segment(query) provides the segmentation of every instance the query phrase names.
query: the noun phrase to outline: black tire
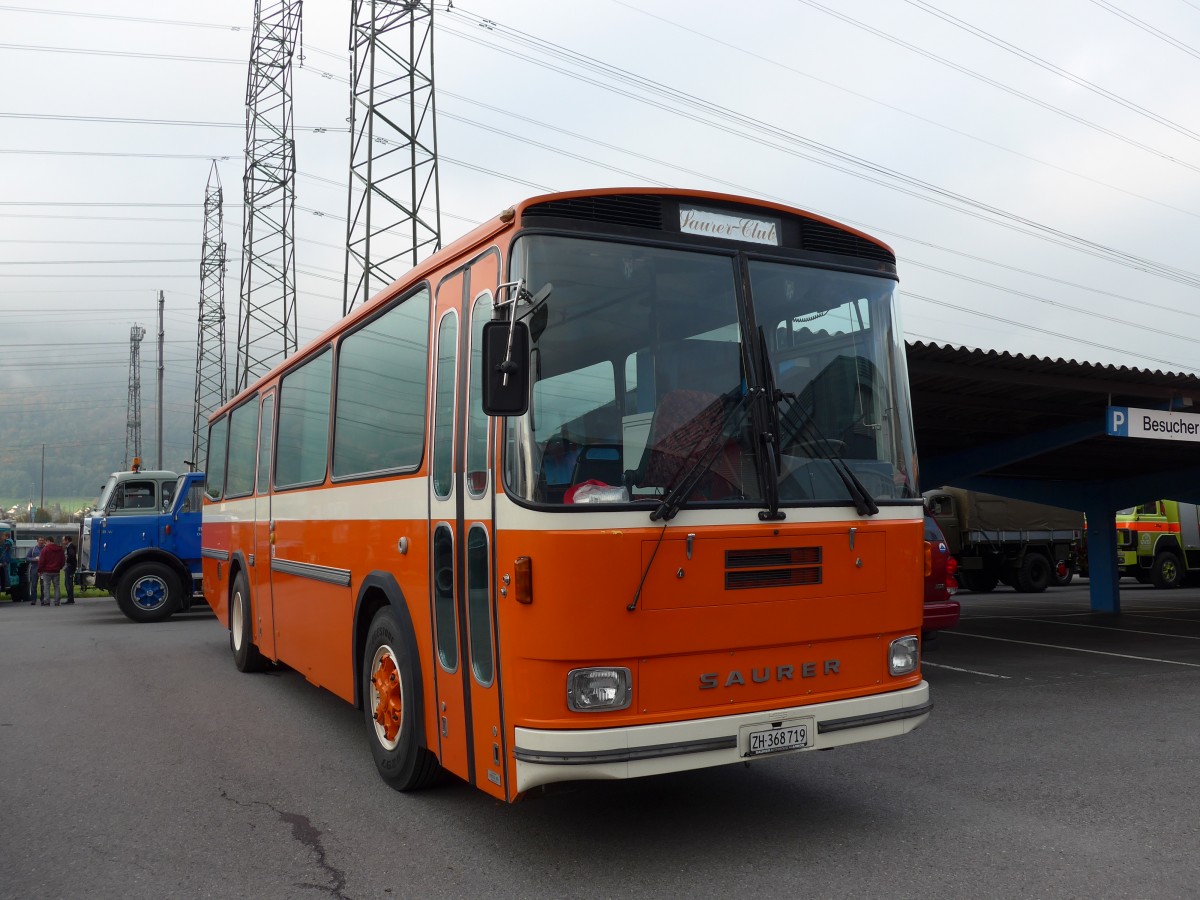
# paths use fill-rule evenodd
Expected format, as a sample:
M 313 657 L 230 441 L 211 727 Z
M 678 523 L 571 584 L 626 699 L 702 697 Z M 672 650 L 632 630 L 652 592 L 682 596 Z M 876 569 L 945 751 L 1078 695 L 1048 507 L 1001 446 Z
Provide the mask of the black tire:
M 114 594 L 120 610 L 132 621 L 141 623 L 163 622 L 179 609 L 183 590 L 178 574 L 164 563 L 148 561 L 133 565 L 121 578 Z
M 1151 571 L 1151 580 L 1156 588 L 1169 589 L 1181 587 L 1185 575 L 1180 558 L 1174 551 L 1163 551 L 1156 555 Z
M 994 590 L 999 581 L 996 575 L 979 572 L 962 573 L 960 569 L 959 578 L 967 589 L 973 592 L 982 593 L 988 593 Z
M 427 748 L 423 728 L 420 675 L 416 665 L 416 646 L 411 627 L 405 628 L 396 612 L 389 606 L 377 612 L 370 625 L 363 653 L 362 680 L 363 709 L 372 755 L 381 778 L 397 791 L 413 791 L 429 786 L 440 772 L 439 760 Z
M 261 671 L 267 666 L 267 660 L 253 642 L 253 621 L 252 606 L 244 572 L 239 571 L 234 580 L 229 602 L 230 647 L 233 652 L 235 664 L 239 671 L 249 673 Z
M 1034 552 L 1028 552 L 1024 557 L 1015 579 L 1015 586 L 1018 591 L 1025 593 L 1039 593 L 1044 592 L 1050 583 L 1052 575 L 1052 569 L 1049 559 L 1040 553 Z

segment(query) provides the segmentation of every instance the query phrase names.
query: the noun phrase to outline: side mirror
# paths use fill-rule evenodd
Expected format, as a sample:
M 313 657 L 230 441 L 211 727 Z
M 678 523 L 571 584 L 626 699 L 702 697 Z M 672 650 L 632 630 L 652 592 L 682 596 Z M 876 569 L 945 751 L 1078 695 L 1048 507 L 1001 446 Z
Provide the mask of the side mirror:
M 494 320 L 483 325 L 482 342 L 482 403 L 484 412 L 490 416 L 512 416 L 521 415 L 528 411 L 530 381 L 529 362 L 530 334 L 526 323 Z M 511 348 L 509 343 L 511 333 Z

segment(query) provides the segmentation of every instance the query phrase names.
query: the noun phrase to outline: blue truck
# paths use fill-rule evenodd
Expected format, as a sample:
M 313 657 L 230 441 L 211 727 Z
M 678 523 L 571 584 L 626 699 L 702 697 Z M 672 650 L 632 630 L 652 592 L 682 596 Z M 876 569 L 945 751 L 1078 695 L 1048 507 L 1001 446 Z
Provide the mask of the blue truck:
M 123 613 L 134 622 L 158 622 L 203 600 L 201 588 L 201 518 L 204 474 L 195 472 L 181 474 L 160 470 L 147 471 L 136 468 L 110 475 L 95 506 L 82 518 L 79 540 L 80 568 L 87 582 L 111 593 Z

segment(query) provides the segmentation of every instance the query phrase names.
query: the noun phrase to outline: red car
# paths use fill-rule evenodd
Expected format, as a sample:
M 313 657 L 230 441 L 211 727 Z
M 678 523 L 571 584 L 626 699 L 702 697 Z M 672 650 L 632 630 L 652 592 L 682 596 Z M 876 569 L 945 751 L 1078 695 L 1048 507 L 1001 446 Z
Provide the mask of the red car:
M 960 621 L 960 603 L 952 598 L 959 588 L 956 578 L 957 562 L 950 554 L 942 532 L 927 509 L 923 520 L 925 524 L 924 545 L 924 601 L 923 640 L 928 641 L 940 629 L 953 627 Z

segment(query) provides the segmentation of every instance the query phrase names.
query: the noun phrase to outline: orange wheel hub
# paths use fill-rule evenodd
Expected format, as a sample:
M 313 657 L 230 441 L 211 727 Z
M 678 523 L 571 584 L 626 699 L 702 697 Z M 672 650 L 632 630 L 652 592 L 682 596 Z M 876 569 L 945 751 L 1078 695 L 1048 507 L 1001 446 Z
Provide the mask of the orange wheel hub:
M 394 660 L 389 654 L 380 659 L 372 678 L 377 697 L 373 718 L 383 731 L 388 741 L 395 740 L 401 726 L 403 714 L 403 702 L 398 671 Z

